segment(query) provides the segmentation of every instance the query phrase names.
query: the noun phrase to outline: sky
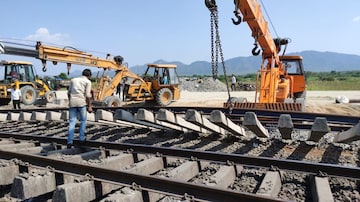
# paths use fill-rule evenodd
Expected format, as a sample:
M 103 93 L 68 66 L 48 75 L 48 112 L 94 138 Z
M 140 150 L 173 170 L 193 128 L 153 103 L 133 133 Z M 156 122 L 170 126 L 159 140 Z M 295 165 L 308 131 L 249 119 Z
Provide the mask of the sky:
M 188 64 L 197 61 L 211 61 L 210 20 L 210 12 L 206 7 L 203 0 L 105 0 L 101 1 L 89 0 L 80 0 L 72 1 L 68 0 L 56 1 L 34 0 L 30 1 L 20 0 L 3 0 L 1 8 L 1 22 L 0 41 L 9 41 L 34 45 L 40 40 L 45 44 L 55 45 L 60 47 L 69 46 L 91 53 L 95 56 L 105 58 L 107 53 L 123 56 L 129 66 L 142 65 L 161 59 L 169 62 L 178 61 Z M 298 52 L 307 50 L 326 51 L 350 54 L 360 55 L 360 0 L 337 1 L 333 0 L 259 0 L 264 15 L 269 24 L 270 31 L 273 37 L 290 38 L 292 42 L 287 46 L 287 52 Z M 250 56 L 254 41 L 247 23 L 233 26 L 232 21 L 234 8 L 233 0 L 217 0 L 219 12 L 219 30 L 222 44 L 222 48 L 225 60 L 240 56 Z M 41 69 L 41 62 L 37 59 L 0 55 L 0 60 L 26 60 L 34 63 L 40 75 Z M 66 64 L 47 68 L 55 73 L 66 72 Z

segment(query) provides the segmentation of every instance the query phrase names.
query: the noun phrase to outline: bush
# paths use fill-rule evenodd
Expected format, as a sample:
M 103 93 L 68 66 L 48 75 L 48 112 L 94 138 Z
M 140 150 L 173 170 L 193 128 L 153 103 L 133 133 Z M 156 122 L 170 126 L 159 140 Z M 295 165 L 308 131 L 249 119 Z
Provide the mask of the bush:
M 322 81 L 335 81 L 335 78 L 333 77 L 319 77 L 319 80 Z

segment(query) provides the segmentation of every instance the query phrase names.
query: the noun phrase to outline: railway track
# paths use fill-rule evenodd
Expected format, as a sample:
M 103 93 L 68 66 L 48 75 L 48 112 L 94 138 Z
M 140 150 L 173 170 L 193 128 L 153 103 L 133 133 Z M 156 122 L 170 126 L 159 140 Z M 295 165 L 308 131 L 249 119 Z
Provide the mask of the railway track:
M 168 148 L 134 144 L 88 141 L 85 146 L 66 150 L 64 146 L 58 146 L 65 142 L 64 138 L 28 136 L 23 139 L 31 137 L 32 141 L 20 141 L 21 135 L 16 135 L 16 138 L 10 139 L 4 138 L 0 153 L 1 157 L 7 161 L 1 163 L 12 166 L 3 166 L 2 174 L 13 175 L 12 186 L 10 190 L 10 196 L 20 199 L 43 200 L 47 197 L 55 201 L 69 200 L 60 193 L 65 192 L 69 199 L 73 197 L 81 197 L 84 201 L 93 200 L 105 200 L 109 197 L 117 197 L 122 200 L 133 195 L 138 195 L 136 200 L 147 200 L 149 196 L 157 198 L 155 201 L 171 198 L 175 200 L 181 200 L 190 199 L 196 201 L 240 201 L 244 200 L 259 201 L 273 201 L 294 200 L 290 194 L 301 196 L 297 200 L 316 201 L 316 198 L 334 199 L 338 192 L 347 193 L 348 198 L 357 188 L 357 182 L 360 177 L 360 168 L 348 166 L 280 159 L 265 157 L 255 157 L 211 151 L 198 151 L 191 149 Z M 77 193 L 73 196 L 70 191 L 74 184 L 95 195 L 87 196 L 81 193 Z M 14 166 L 18 165 L 24 172 L 20 174 L 8 174 L 14 172 Z M 96 186 L 111 187 L 109 191 L 103 188 L 101 193 L 97 193 Z M 76 177 L 70 181 L 68 175 Z M 124 186 L 129 187 L 124 194 Z M 343 200 L 342 195 L 335 200 Z M 7 134 L 10 138 L 15 134 Z M 5 167 L 12 170 L 6 172 Z M 15 190 L 14 186 L 22 187 Z M 34 190 L 34 186 L 38 187 Z
M 113 121 L 97 119 L 88 122 L 86 144 L 72 149 L 65 149 L 67 130 L 67 123 L 62 120 L 12 120 L 20 117 L 10 115 L 10 120 L 1 122 L 0 158 L 2 159 L 2 168 L 9 167 L 3 165 L 16 164 L 18 172 L 7 183 L 1 185 L 1 197 L 9 199 L 11 197 L 23 200 L 37 200 L 41 201 L 45 198 L 55 201 L 72 186 L 87 186 L 91 188 L 82 188 L 94 194 L 81 195 L 81 190 L 74 195 L 85 199 L 83 201 L 104 200 L 111 198 L 133 197 L 146 201 L 190 200 L 199 201 L 239 201 L 243 200 L 260 201 L 317 201 L 327 199 L 338 201 L 356 201 L 359 197 L 359 172 L 358 147 L 356 141 L 345 143 L 330 142 L 323 136 L 326 141 L 307 141 L 301 133 L 311 133 L 312 128 L 294 127 L 291 139 L 284 139 L 278 129 L 274 129 L 274 121 L 269 122 L 269 116 L 263 119 L 265 130 L 269 131 L 270 137 L 260 137 L 246 126 L 238 122 L 245 130 L 245 134 L 229 133 L 204 133 L 187 130 L 175 130 L 172 125 L 169 130 L 154 123 L 134 121 L 117 120 Z M 37 182 L 38 189 L 48 191 L 34 194 L 23 190 L 20 194 L 11 188 L 25 177 L 29 182 L 32 177 L 47 176 L 43 173 L 51 173 L 55 176 L 54 185 L 49 189 Z M 104 111 L 116 115 L 116 110 L 97 109 L 97 114 L 104 119 Z M 342 124 L 346 130 L 355 130 L 356 124 L 347 122 Z M 107 160 L 116 162 L 116 166 L 109 168 L 100 163 Z M 59 109 L 44 109 L 38 113 L 59 112 Z M 10 111 L 7 115 L 28 112 Z M 158 116 L 164 112 L 153 110 Z M 63 176 L 75 176 L 73 180 Z M 306 126 L 310 120 L 303 120 Z M 37 118 L 32 111 L 32 119 Z M 185 116 L 184 112 L 177 112 Z M 125 155 L 129 159 L 124 161 Z M 242 117 L 246 119 L 245 112 Z
M 266 120 L 273 121 L 277 121 L 279 117 L 283 114 L 290 114 L 294 121 L 301 122 L 313 122 L 316 117 L 325 117 L 329 123 L 339 124 L 346 125 L 356 125 L 359 121 L 360 117 L 356 116 L 352 116 L 333 114 L 320 113 L 298 112 L 293 111 L 289 112 L 279 111 L 259 110 L 251 109 L 253 110 L 245 109 L 235 109 L 237 108 L 231 110 L 227 108 L 217 107 L 207 108 L 209 107 L 146 107 L 146 109 L 155 113 L 162 109 L 166 109 L 173 112 L 177 114 L 184 114 L 190 109 L 198 111 L 205 115 L 210 115 L 213 110 L 219 110 L 223 112 L 232 120 L 237 123 L 241 123 L 242 118 L 246 112 L 250 111 L 256 113 L 260 121 L 262 118 L 265 122 Z M 59 107 L 51 108 L 45 107 L 47 108 L 38 108 L 15 110 L 1 110 L 0 108 L 0 113 L 5 113 L 12 112 L 16 113 L 27 112 L 33 112 L 60 111 L 58 112 L 69 110 L 65 107 Z M 114 112 L 118 109 L 123 109 L 133 114 L 137 112 L 140 107 L 122 107 L 118 108 L 110 107 L 94 107 L 94 110 L 105 110 Z

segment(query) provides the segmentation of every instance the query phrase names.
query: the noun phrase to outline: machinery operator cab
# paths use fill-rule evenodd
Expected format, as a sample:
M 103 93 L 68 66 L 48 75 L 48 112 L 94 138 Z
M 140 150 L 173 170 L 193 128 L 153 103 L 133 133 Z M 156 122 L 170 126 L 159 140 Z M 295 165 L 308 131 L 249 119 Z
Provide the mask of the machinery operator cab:
M 150 64 L 145 72 L 144 76 L 144 80 L 147 81 L 154 81 L 154 80 L 158 81 L 160 85 L 174 85 L 179 84 L 179 80 L 174 67 L 173 69 L 172 66 L 168 65 L 158 65 L 160 64 L 154 65 Z
M 287 74 L 292 75 L 303 75 L 304 73 L 304 71 L 302 65 L 301 60 L 282 60 L 285 70 L 286 73 L 287 71 Z
M 4 74 L 1 77 L 3 81 L 8 82 L 6 83 L 11 83 L 17 80 L 24 82 L 31 82 L 35 81 L 35 75 L 33 69 L 33 65 L 29 63 L 25 62 L 19 62 L 1 61 L 0 64 L 0 68 L 4 69 L 0 71 Z

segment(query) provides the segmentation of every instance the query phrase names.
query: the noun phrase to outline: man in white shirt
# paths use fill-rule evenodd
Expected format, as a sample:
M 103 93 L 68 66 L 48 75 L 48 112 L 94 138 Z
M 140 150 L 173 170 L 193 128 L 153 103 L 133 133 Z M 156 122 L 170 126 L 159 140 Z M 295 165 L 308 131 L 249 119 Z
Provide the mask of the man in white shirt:
M 75 127 L 78 115 L 79 115 L 80 121 L 79 139 L 81 143 L 85 143 L 85 132 L 86 128 L 87 112 L 91 113 L 93 111 L 92 109 L 91 100 L 92 96 L 91 91 L 91 80 L 90 82 L 91 75 L 91 71 L 88 69 L 84 69 L 81 77 L 71 79 L 70 85 L 68 90 L 69 108 L 69 124 L 68 133 L 67 148 L 71 148 L 73 145 L 73 141 L 74 137 Z
M 236 78 L 234 74 L 233 73 L 231 80 L 231 90 L 234 91 L 235 91 L 236 83 Z
M 16 88 L 17 85 L 15 84 L 11 90 L 10 93 L 11 91 L 11 99 L 13 103 L 13 108 L 16 109 L 21 109 L 20 107 L 20 103 L 22 99 L 22 95 L 20 90 L 17 86 Z

